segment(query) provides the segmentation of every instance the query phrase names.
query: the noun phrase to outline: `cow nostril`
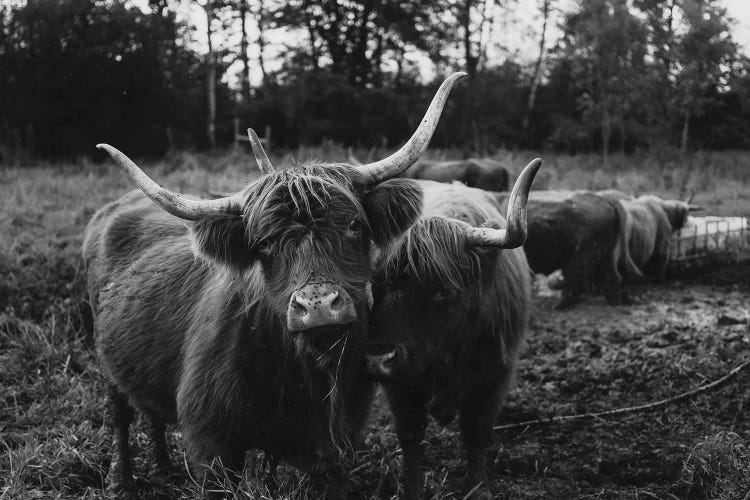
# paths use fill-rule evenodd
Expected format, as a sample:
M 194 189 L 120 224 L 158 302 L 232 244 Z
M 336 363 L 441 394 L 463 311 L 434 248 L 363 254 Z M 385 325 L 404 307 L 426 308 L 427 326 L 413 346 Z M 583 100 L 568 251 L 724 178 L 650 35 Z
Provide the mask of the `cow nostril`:
M 338 291 L 334 291 L 333 293 L 332 291 L 332 298 L 330 302 L 330 306 L 331 310 L 338 310 L 342 308 L 344 304 L 344 302 L 339 295 Z
M 291 307 L 293 311 L 297 314 L 303 315 L 307 312 L 307 308 L 302 304 L 297 296 L 294 296 L 293 300 L 291 302 Z

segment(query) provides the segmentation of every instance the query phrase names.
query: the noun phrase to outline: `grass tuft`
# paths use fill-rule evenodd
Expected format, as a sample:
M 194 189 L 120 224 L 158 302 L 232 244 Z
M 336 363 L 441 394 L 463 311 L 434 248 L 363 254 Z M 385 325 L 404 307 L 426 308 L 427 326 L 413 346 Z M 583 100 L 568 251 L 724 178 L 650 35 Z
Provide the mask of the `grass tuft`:
M 710 498 L 718 500 L 744 498 L 750 489 L 750 448 L 745 440 L 736 433 L 722 431 L 699 442 L 693 449 L 684 464 L 681 477 L 675 492 L 682 498 Z

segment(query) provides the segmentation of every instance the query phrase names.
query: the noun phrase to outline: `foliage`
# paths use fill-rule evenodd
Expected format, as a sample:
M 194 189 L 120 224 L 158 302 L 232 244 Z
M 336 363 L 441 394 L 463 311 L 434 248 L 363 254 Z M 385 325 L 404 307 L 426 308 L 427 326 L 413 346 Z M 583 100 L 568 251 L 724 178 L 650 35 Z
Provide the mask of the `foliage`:
M 70 158 L 90 152 L 96 142 L 113 141 L 138 155 L 161 155 L 170 146 L 185 146 L 196 143 L 196 128 L 205 100 L 198 83 L 206 77 L 199 57 L 180 43 L 183 27 L 177 23 L 174 12 L 146 13 L 118 2 L 104 2 L 89 0 L 38 0 L 0 11 L 0 109 L 0 137 L 8 154 L 29 151 L 42 158 Z
M 234 140 L 234 122 L 261 130 L 270 125 L 274 147 L 289 147 L 331 140 L 347 145 L 398 146 L 421 117 L 431 92 L 451 70 L 465 70 L 471 75 L 452 94 L 444 121 L 451 129 L 438 131 L 432 142 L 437 147 L 459 147 L 465 155 L 490 153 L 500 147 L 543 148 L 573 152 L 602 150 L 606 162 L 611 151 L 628 152 L 661 148 L 725 149 L 750 147 L 750 62 L 740 54 L 731 34 L 733 24 L 719 0 L 598 0 L 567 3 L 540 1 L 539 8 L 562 28 L 559 40 L 533 63 L 501 47 L 493 37 L 516 8 L 512 0 L 370 1 L 266 0 L 212 1 L 151 0 L 145 4 L 107 0 L 37 0 L 0 5 L 0 162 L 23 164 L 34 158 L 69 159 L 94 153 L 93 144 L 109 141 L 134 155 L 156 157 L 172 149 L 222 147 Z M 212 52 L 207 55 L 193 24 L 211 12 Z M 263 79 L 253 89 L 248 86 L 256 52 Z M 433 80 L 425 82 L 422 75 L 432 67 L 437 71 Z M 270 32 L 285 42 L 271 44 Z M 260 30 L 254 39 L 250 25 Z

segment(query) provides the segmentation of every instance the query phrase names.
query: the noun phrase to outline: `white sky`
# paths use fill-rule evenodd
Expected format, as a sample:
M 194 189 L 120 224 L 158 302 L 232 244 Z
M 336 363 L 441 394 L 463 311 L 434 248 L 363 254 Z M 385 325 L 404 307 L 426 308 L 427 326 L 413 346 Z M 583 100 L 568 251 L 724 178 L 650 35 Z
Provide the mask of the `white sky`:
M 511 8 L 498 13 L 488 54 L 489 58 L 503 58 L 508 52 L 521 61 L 531 61 L 536 58 L 538 51 L 539 35 L 541 31 L 541 14 L 538 8 L 539 1 L 531 0 L 520 0 L 513 3 Z M 733 31 L 733 38 L 740 46 L 742 52 L 750 57 L 750 0 L 722 0 L 729 15 L 737 21 Z M 191 26 L 195 27 L 193 43 L 201 50 L 205 50 L 206 38 L 206 19 L 204 11 L 198 4 L 204 5 L 206 0 L 180 0 L 180 15 L 187 18 Z M 266 44 L 264 55 L 267 70 L 274 70 L 279 68 L 281 62 L 276 56 L 280 54 L 286 43 L 296 38 L 300 40 L 303 35 L 296 35 L 285 30 L 269 30 L 265 32 Z M 251 85 L 260 84 L 261 72 L 257 66 L 258 50 L 256 43 L 258 32 L 253 16 L 248 16 L 248 35 L 251 66 Z M 546 44 L 548 48 L 553 46 L 559 37 L 558 23 L 560 19 L 560 11 L 553 11 L 549 21 Z M 435 70 L 427 58 L 418 54 L 407 54 L 407 58 L 418 61 L 424 79 L 431 79 Z M 553 2 L 553 8 L 569 10 L 575 4 L 575 0 L 557 0 Z M 148 0 L 131 0 L 133 4 L 145 8 Z M 229 77 L 234 79 L 234 74 L 239 71 L 239 63 L 234 67 L 230 68 Z M 239 45 L 239 33 L 230 41 L 234 45 Z M 220 45 L 225 42 L 217 38 L 213 40 L 215 45 Z M 250 2 L 253 8 L 255 2 Z

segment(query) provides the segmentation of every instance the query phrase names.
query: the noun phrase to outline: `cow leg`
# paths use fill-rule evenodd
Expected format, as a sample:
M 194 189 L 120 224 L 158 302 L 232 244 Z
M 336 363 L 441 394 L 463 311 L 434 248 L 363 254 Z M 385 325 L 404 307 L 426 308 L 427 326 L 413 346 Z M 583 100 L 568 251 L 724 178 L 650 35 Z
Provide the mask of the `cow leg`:
M 428 411 L 427 407 L 431 393 L 429 381 L 421 378 L 418 383 L 407 385 L 392 385 L 386 386 L 386 393 L 388 397 L 390 407 L 396 423 L 397 433 L 402 450 L 402 468 L 399 480 L 405 499 L 414 500 L 420 498 L 423 485 L 423 475 L 421 469 L 422 445 L 428 421 Z
M 134 419 L 134 411 L 128 402 L 127 397 L 114 386 L 110 384 L 108 398 L 108 410 L 112 422 L 113 442 L 113 457 L 110 465 L 108 489 L 114 492 L 123 492 L 126 497 L 132 492 L 133 486 L 129 444 L 129 427 Z
M 154 447 L 154 452 L 155 462 L 157 466 L 157 473 L 164 476 L 170 475 L 171 471 L 171 465 L 166 438 L 166 426 L 162 421 L 152 415 L 150 418 L 151 424 L 151 435 Z
M 669 254 L 657 252 L 652 257 L 650 261 L 648 262 L 647 267 L 653 277 L 653 281 L 657 283 L 665 282 L 666 278 L 666 273 L 669 260 Z
M 585 289 L 585 288 L 581 280 L 586 278 L 575 274 L 579 272 L 576 268 L 575 262 L 572 264 L 563 268 L 562 272 L 564 284 L 561 297 L 557 304 L 555 306 L 556 309 L 563 310 L 573 306 L 580 301 Z
M 461 433 L 467 453 L 467 461 L 465 481 L 465 487 L 469 489 L 481 482 L 487 483 L 487 472 L 485 462 L 486 452 L 492 441 L 493 435 L 493 426 L 511 378 L 511 370 L 507 370 L 507 374 L 500 378 L 506 380 L 507 384 L 492 383 L 492 380 L 485 380 L 479 385 L 474 385 L 468 388 L 462 402 L 460 418 Z
M 617 268 L 618 263 L 616 259 L 605 256 L 599 271 L 598 282 L 601 290 L 606 300 L 609 305 L 627 305 L 632 302 L 623 291 L 623 280 Z
M 264 462 L 262 467 L 265 471 L 267 464 L 267 472 L 264 478 L 264 484 L 273 498 L 278 496 L 279 485 L 277 469 L 279 462 L 278 458 L 265 451 L 264 458 Z

